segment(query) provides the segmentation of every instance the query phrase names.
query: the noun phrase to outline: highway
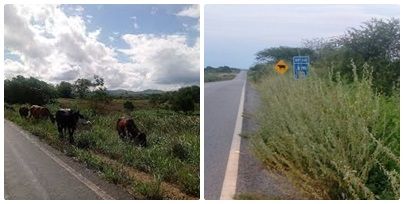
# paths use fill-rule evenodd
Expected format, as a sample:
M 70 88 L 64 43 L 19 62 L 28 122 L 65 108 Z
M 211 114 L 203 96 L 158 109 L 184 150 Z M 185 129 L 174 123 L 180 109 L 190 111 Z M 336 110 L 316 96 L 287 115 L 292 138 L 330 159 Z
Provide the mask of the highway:
M 225 175 L 231 145 L 237 117 L 243 86 L 246 80 L 246 71 L 241 71 L 233 80 L 205 83 L 204 94 L 204 178 L 204 189 L 205 199 L 220 199 L 224 177 Z
M 133 197 L 120 188 L 103 180 L 94 172 L 86 168 L 81 164 L 68 157 L 39 140 L 38 138 L 24 131 L 19 127 L 8 121 L 4 121 L 5 149 L 4 156 L 5 194 L 5 199 L 29 200 L 54 199 L 133 199 Z

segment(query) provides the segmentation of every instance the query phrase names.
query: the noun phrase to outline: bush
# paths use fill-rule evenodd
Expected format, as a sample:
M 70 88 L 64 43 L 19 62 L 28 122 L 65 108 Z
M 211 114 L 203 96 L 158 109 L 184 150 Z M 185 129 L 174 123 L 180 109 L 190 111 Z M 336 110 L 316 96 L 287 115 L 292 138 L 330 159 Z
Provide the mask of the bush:
M 370 69 L 366 64 L 360 68 L 364 71 L 358 77 L 356 65 L 352 63 L 353 71 L 353 82 L 348 84 L 338 74 L 330 75 L 329 79 L 321 79 L 313 73 L 305 80 L 294 80 L 291 75 L 277 76 L 268 76 L 258 84 L 262 99 L 262 105 L 259 111 L 259 122 L 261 126 L 253 141 L 257 154 L 269 168 L 277 170 L 285 174 L 311 198 L 328 199 L 399 199 L 399 174 L 400 170 L 399 147 L 400 134 L 399 119 L 399 97 L 398 93 L 388 96 L 376 94 L 372 88 L 372 79 Z
M 178 91 L 174 93 L 170 101 L 171 104 L 174 111 L 182 111 L 187 113 L 190 112 L 194 111 L 195 107 L 195 103 L 199 103 L 199 91 L 200 91 L 198 86 L 190 86 L 192 87 L 187 87 L 179 89 Z
M 23 104 L 27 103 L 31 104 L 42 105 L 49 103 L 52 100 L 56 98 L 56 91 L 54 87 L 50 85 L 45 82 L 32 77 L 28 78 L 21 76 L 17 76 L 8 81 L 8 79 L 4 81 L 4 92 L 5 102 L 12 104 L 16 103 Z
M 125 101 L 123 105 L 124 109 L 130 112 L 132 112 L 134 110 L 134 106 L 132 102 L 130 101 Z

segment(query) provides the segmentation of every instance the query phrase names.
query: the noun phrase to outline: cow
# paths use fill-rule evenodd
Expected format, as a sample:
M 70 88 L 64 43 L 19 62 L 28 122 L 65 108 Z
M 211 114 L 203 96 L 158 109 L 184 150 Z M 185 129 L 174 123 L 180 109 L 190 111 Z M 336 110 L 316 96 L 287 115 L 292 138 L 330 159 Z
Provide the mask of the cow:
M 36 105 L 32 105 L 29 111 L 30 115 L 29 116 L 31 119 L 32 117 L 36 119 L 45 119 L 45 120 L 49 118 L 53 124 L 55 122 L 55 118 L 54 117 L 51 113 L 48 108 Z
M 84 119 L 84 118 L 83 114 L 82 116 L 79 111 L 74 111 L 70 109 L 59 109 L 56 113 L 56 121 L 59 134 L 59 137 L 62 138 L 64 137 L 64 133 L 68 131 L 69 137 L 69 143 L 72 144 L 74 143 L 74 139 L 73 135 L 75 130 L 76 130 L 77 122 L 78 124 L 79 120 Z
M 19 109 L 19 113 L 22 118 L 27 118 L 29 114 L 29 109 L 26 107 L 20 107 Z
M 123 140 L 127 139 L 134 142 L 139 145 L 145 148 L 147 144 L 146 135 L 139 130 L 136 126 L 133 119 L 124 117 L 122 117 L 118 119 L 116 126 L 118 133 L 119 137 Z

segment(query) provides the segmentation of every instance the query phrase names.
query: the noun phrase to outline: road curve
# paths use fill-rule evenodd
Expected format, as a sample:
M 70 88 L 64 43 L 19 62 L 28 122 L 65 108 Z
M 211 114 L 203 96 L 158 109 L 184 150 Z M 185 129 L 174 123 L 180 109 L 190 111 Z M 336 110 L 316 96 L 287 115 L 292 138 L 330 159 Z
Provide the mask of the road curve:
M 87 169 L 82 165 L 69 158 L 47 145 L 43 143 L 36 137 L 24 131 L 9 121 L 4 121 L 4 128 L 5 143 L 4 162 L 5 190 L 5 199 L 19 199 L 29 200 L 52 199 L 132 199 L 132 197 L 122 189 L 99 178 L 97 174 Z
M 242 89 L 246 79 L 246 71 L 241 71 L 235 79 L 227 81 L 205 83 L 204 94 L 205 101 L 204 102 L 204 181 L 204 189 L 205 199 L 220 199 L 221 192 L 228 159 L 237 117 Z

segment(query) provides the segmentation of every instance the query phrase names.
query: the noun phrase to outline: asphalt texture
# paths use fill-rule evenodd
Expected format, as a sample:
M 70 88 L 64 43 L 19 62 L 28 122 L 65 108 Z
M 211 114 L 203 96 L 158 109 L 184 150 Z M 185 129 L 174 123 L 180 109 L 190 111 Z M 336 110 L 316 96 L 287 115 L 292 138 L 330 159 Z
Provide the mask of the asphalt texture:
M 15 200 L 35 200 L 50 199 L 67 200 L 107 199 L 133 199 L 133 197 L 120 187 L 109 183 L 101 179 L 97 173 L 88 169 L 82 164 L 54 149 L 48 145 L 42 142 L 36 137 L 24 131 L 19 127 L 9 121 L 5 121 L 4 125 L 5 145 L 4 159 L 5 199 Z M 81 180 L 78 178 L 86 178 Z
M 226 168 L 234 131 L 240 100 L 242 88 L 246 80 L 246 71 L 241 71 L 236 77 L 235 79 L 226 81 L 205 83 L 204 94 L 205 101 L 204 106 L 204 181 L 204 194 L 206 200 L 216 200 L 220 198 Z

